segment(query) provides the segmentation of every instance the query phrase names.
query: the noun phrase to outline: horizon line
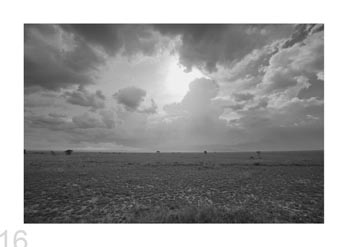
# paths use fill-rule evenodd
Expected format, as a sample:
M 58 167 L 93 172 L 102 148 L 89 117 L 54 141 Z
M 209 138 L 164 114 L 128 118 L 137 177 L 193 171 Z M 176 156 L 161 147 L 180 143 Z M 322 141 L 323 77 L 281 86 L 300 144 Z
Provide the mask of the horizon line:
M 157 153 L 157 151 L 159 151 L 159 153 L 202 153 L 205 151 L 207 151 L 207 153 L 247 153 L 260 151 L 261 152 L 304 152 L 319 151 L 323 151 L 324 153 L 324 149 L 315 149 L 295 150 L 266 150 L 236 151 L 211 151 L 206 150 L 200 151 L 164 151 L 158 150 L 154 151 L 130 151 L 102 150 L 89 150 L 71 149 L 74 152 L 78 152 L 89 153 L 87 152 L 94 153 L 152 153 Z M 25 148 L 23 149 L 27 151 L 25 152 L 52 152 L 50 151 L 59 152 L 63 152 L 70 149 L 59 149 L 60 150 L 54 149 L 50 150 L 48 149 L 27 149 Z

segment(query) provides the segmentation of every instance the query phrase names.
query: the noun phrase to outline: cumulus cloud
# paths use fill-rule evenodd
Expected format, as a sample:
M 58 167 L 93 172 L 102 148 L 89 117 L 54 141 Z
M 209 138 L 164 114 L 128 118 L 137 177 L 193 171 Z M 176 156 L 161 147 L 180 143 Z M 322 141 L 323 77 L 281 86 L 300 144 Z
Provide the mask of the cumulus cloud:
M 24 60 L 24 83 L 25 87 L 37 87 L 49 90 L 59 90 L 62 88 L 67 88 L 73 85 L 87 85 L 93 83 L 93 76 L 97 71 L 103 60 L 101 56 L 93 49 L 88 45 L 77 40 L 71 35 L 66 33 L 58 25 L 25 25 Z
M 278 91 L 281 93 L 286 89 L 290 95 L 292 91 L 302 98 L 316 97 L 323 98 L 323 84 L 319 82 L 323 81 L 323 42 L 323 25 L 317 24 L 301 24 L 294 26 L 294 30 L 289 37 L 285 39 L 275 40 L 259 49 L 255 49 L 243 57 L 240 61 L 232 63 L 228 65 L 219 65 L 217 73 L 212 73 L 211 76 L 220 82 L 221 89 L 220 96 L 228 96 L 236 91 L 246 93 L 261 94 L 274 93 Z
M 171 104 L 164 106 L 164 110 L 169 113 L 182 114 L 182 113 L 198 115 L 205 113 L 212 107 L 211 103 L 211 99 L 212 99 L 217 95 L 219 91 L 219 87 L 217 83 L 213 80 L 205 78 L 196 79 L 189 84 L 189 90 L 182 100 L 181 102 Z
M 83 87 L 79 87 L 78 90 L 70 92 L 65 92 L 63 95 L 67 102 L 76 105 L 87 107 L 89 107 L 94 111 L 97 109 L 104 108 L 105 104 L 105 99 L 106 99 L 102 92 L 98 90 L 94 93 L 92 93 L 87 90 Z
M 177 51 L 180 57 L 180 61 L 189 71 L 194 66 L 208 72 L 216 72 L 218 64 L 226 64 L 240 61 L 246 55 L 255 49 L 259 49 L 274 40 L 288 37 L 292 30 L 291 25 L 223 25 L 219 24 L 207 25 L 199 25 L 195 24 L 189 25 L 183 25 L 156 25 L 155 28 L 165 35 L 176 36 L 180 36 L 182 42 Z
M 172 141 L 162 140 L 165 143 L 173 148 L 177 145 L 179 141 L 186 141 L 182 145 L 196 146 L 197 148 L 202 145 L 218 145 L 227 135 L 226 121 L 219 118 L 225 109 L 219 104 L 215 100 L 219 90 L 219 85 L 213 80 L 205 78 L 199 78 L 201 79 L 196 79 L 190 83 L 188 92 L 180 102 L 175 103 L 164 106 L 164 110 L 167 114 L 165 120 L 167 123 L 163 129 L 164 132 L 173 133 Z
M 297 96 L 301 90 L 306 90 L 313 84 L 320 84 L 320 76 L 323 72 L 324 49 L 323 32 L 318 32 L 310 35 L 301 42 L 297 43 L 290 47 L 281 50 L 271 57 L 270 61 L 262 80 L 262 84 L 258 87 L 263 90 L 263 93 L 281 91 L 290 93 L 290 88 L 295 88 L 293 96 Z M 285 90 L 289 87 L 289 91 Z
M 128 87 L 121 89 L 113 95 L 114 99 L 120 104 L 124 106 L 126 110 L 131 111 L 136 111 L 144 100 L 144 99 L 146 95 L 146 91 L 140 88 L 135 87 L 131 86 L 132 87 Z
M 166 50 L 171 40 L 155 31 L 152 26 L 146 25 L 130 25 L 86 24 L 38 25 L 33 24 L 24 26 L 24 34 L 25 38 L 24 47 L 24 83 L 26 88 L 33 88 L 59 91 L 61 88 L 68 88 L 75 85 L 82 86 L 95 83 L 97 75 L 102 66 L 107 62 L 109 57 L 113 57 L 117 54 L 130 58 L 140 56 L 151 56 Z
M 26 94 L 25 128 L 26 138 L 40 137 L 40 132 L 45 133 L 46 142 L 54 142 L 62 139 L 73 144 L 98 146 L 107 143 L 130 148 L 140 148 L 176 150 L 197 150 L 208 149 L 229 151 L 234 150 L 267 150 L 323 148 L 323 108 L 324 52 L 323 25 L 315 24 L 297 25 L 63 25 L 25 26 L 25 82 Z M 161 64 L 154 74 L 159 80 L 152 85 L 144 83 L 142 88 L 124 85 L 137 81 L 143 77 L 103 77 L 97 86 L 105 92 L 116 87 L 121 89 L 113 95 L 112 102 L 99 91 L 89 91 L 88 85 L 95 82 L 95 73 L 104 62 L 120 56 L 134 57 L 139 55 L 156 56 L 169 42 L 174 42 L 173 52 L 179 57 L 179 62 L 189 70 L 195 67 L 203 72 L 203 77 L 188 83 L 188 90 L 181 100 L 167 104 L 159 112 L 156 102 L 161 102 L 160 87 L 163 68 Z M 82 114 L 77 107 L 68 108 L 66 104 L 52 113 L 52 105 L 44 109 L 48 98 L 56 99 L 56 104 L 67 103 L 87 107 L 90 111 Z M 148 62 L 133 68 L 132 73 L 143 73 L 148 70 Z M 39 98 L 36 88 L 50 90 L 55 96 L 45 97 L 42 90 Z M 114 66 L 122 66 L 119 62 L 110 64 Z M 152 92 L 150 97 L 146 92 Z M 116 84 L 109 84 L 109 80 Z

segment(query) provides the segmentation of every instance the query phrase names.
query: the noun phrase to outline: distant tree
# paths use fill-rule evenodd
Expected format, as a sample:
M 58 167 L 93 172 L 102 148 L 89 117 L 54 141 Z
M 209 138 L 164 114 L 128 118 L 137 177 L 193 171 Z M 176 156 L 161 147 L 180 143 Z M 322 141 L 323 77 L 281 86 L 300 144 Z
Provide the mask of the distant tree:
M 156 153 L 160 153 L 159 149 L 158 151 L 157 149 Z
M 261 159 L 261 151 L 256 151 L 258 158 L 259 159 Z
M 51 155 L 55 155 L 57 154 L 53 151 L 50 151 Z
M 204 154 L 207 154 L 207 151 L 205 149 Z
M 73 150 L 66 150 L 65 153 L 67 155 L 71 155 L 73 152 Z

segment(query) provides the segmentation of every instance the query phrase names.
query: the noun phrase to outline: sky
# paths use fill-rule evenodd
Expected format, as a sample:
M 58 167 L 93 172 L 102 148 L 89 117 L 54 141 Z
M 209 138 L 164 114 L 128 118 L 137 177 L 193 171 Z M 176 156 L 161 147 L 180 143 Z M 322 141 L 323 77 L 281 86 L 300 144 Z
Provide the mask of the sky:
M 240 151 L 257 151 L 312 150 L 323 149 L 324 143 L 324 28 L 322 24 L 140 24 L 84 24 L 44 25 L 26 24 L 24 28 L 24 148 L 31 150 L 60 150 L 154 152 L 158 150 L 166 152 L 193 152 L 206 150 L 219 152 Z

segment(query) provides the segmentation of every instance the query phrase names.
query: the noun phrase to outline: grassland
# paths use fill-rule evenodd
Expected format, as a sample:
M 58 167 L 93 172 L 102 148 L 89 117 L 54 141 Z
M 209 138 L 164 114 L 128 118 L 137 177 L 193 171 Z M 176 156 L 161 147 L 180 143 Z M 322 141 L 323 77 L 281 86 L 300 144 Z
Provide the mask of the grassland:
M 69 156 L 59 153 L 58 154 L 27 152 L 24 162 L 24 223 L 134 223 L 138 222 L 157 223 L 161 222 L 174 223 L 322 223 L 324 219 L 324 177 L 323 152 L 288 152 L 262 153 L 262 159 L 257 159 L 254 153 L 162 153 L 158 154 L 96 153 L 74 153 Z

